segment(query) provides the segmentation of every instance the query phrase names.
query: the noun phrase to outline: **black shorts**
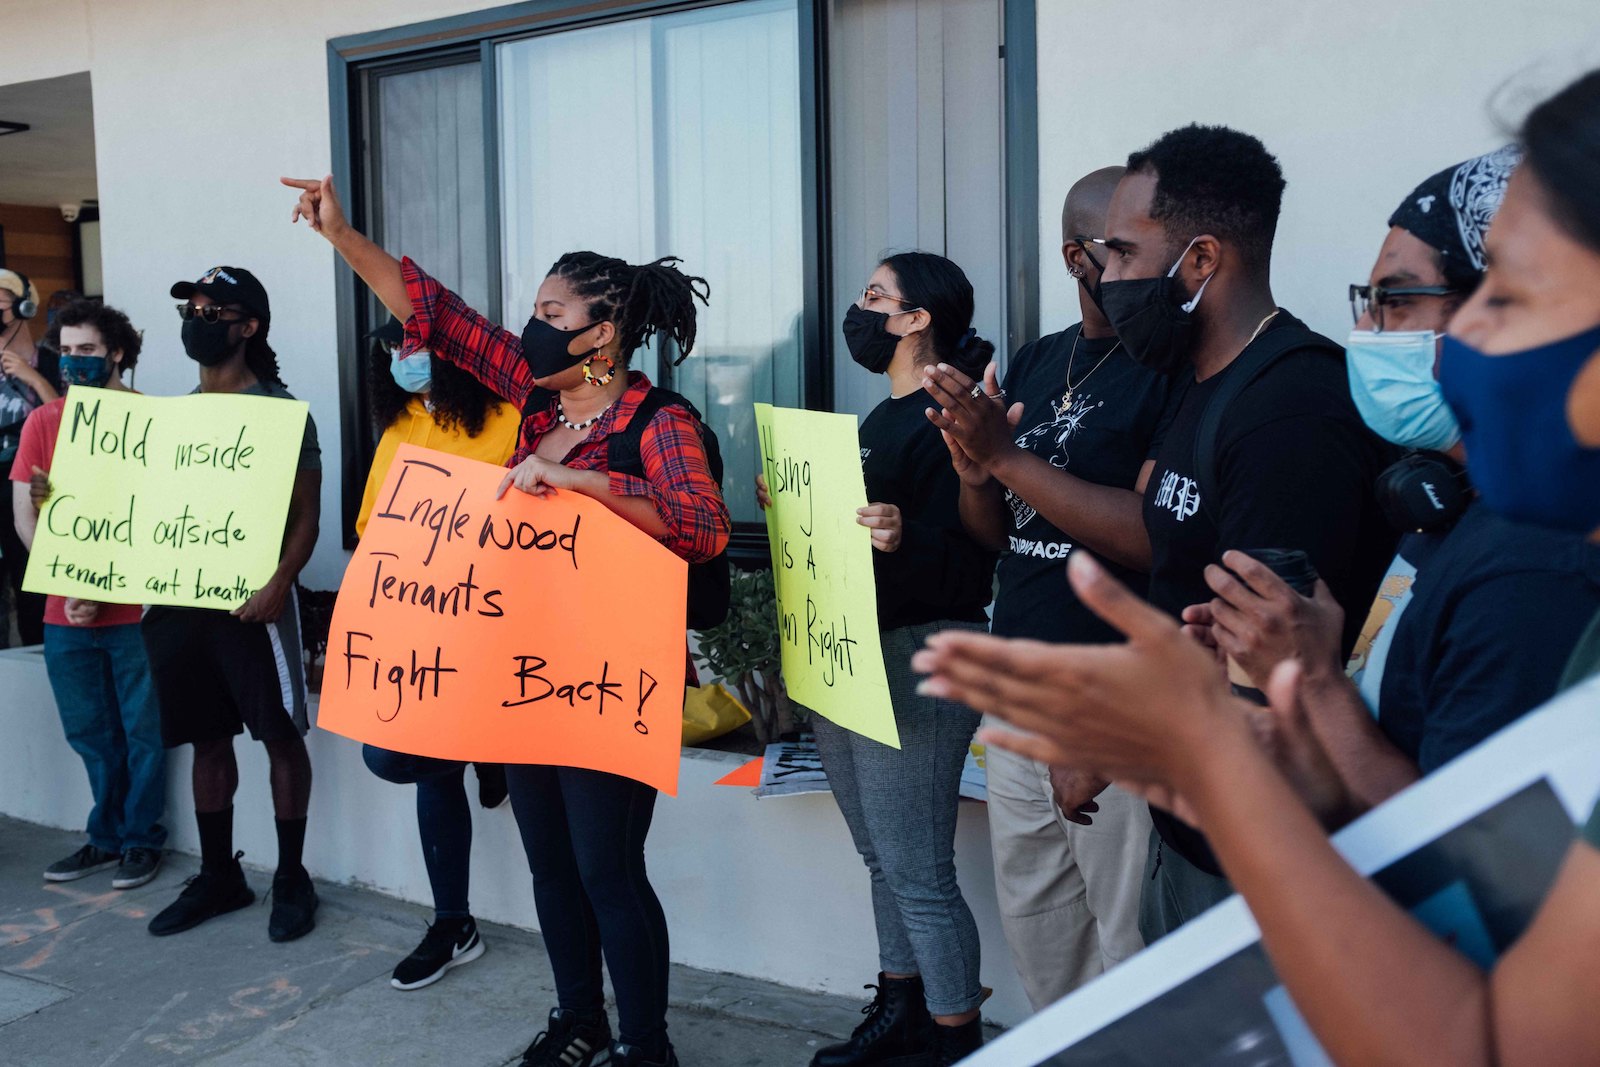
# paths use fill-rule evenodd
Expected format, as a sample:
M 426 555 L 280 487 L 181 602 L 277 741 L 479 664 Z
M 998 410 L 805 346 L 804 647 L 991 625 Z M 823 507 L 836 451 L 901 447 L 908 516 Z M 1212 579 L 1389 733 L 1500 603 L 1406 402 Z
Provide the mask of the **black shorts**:
M 298 639 L 295 599 L 291 598 L 279 623 L 245 623 L 221 610 L 152 606 L 144 614 L 141 629 L 159 705 L 163 740 L 166 747 L 231 738 L 247 728 L 256 741 L 286 740 L 303 736 L 307 728 L 303 659 Z

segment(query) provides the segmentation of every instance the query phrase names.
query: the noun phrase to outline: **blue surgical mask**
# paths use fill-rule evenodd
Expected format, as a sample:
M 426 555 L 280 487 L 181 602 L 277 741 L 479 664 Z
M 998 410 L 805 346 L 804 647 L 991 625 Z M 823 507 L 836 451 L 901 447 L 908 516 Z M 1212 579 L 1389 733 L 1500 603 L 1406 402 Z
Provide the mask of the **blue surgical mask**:
M 1444 451 L 1458 443 L 1462 435 L 1434 373 L 1438 335 L 1432 331 L 1371 332 L 1357 330 L 1350 334 L 1346 344 L 1348 376 L 1352 397 L 1363 420 L 1379 436 L 1405 448 Z
M 1587 534 L 1600 527 L 1600 448 L 1589 448 L 1577 442 L 1565 412 L 1569 394 L 1580 371 L 1600 349 L 1600 326 L 1553 343 L 1505 355 L 1489 356 L 1454 338 L 1446 336 L 1440 361 L 1440 385 L 1460 424 L 1470 478 L 1485 506 L 1508 519 Z
M 402 389 L 415 394 L 427 393 L 431 388 L 432 381 L 431 362 L 431 353 L 421 349 L 402 358 L 391 360 L 390 368 L 393 378 Z
M 112 370 L 110 362 L 105 356 L 89 355 L 61 355 L 59 359 L 59 372 L 63 386 L 84 385 L 94 387 L 104 386 L 111 376 Z

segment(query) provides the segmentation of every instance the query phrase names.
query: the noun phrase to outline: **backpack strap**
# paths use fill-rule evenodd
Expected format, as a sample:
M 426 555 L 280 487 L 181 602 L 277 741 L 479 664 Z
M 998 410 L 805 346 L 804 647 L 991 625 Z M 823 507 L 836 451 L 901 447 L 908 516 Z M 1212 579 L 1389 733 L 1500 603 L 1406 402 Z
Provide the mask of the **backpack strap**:
M 643 398 L 625 426 L 611 434 L 607 441 L 608 470 L 644 478 L 644 467 L 642 459 L 642 440 L 646 430 L 658 412 L 667 406 L 678 406 L 687 410 L 698 422 L 702 421 L 698 412 L 690 401 L 673 391 L 653 385 Z
M 1305 349 L 1317 349 L 1343 358 L 1344 348 L 1335 342 L 1301 325 L 1297 324 L 1269 331 L 1248 346 L 1225 371 L 1225 378 L 1207 403 L 1196 431 L 1195 458 L 1196 479 L 1200 487 L 1201 506 L 1211 521 L 1216 525 L 1215 490 L 1218 485 L 1217 460 L 1217 439 L 1231 404 L 1250 385 L 1289 352 Z

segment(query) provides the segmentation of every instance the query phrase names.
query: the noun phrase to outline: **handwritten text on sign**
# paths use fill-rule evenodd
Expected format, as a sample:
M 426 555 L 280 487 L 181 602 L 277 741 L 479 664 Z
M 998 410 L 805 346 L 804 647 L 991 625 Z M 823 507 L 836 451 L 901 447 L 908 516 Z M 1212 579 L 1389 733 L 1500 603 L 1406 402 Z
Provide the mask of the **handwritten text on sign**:
M 31 591 L 123 604 L 162 604 L 234 610 L 267 583 L 277 567 L 307 412 L 305 402 L 241 394 L 198 394 L 180 397 L 150 397 L 126 391 L 74 386 L 68 394 L 50 472 L 52 493 L 41 510 L 24 587 Z
M 789 696 L 841 726 L 898 749 L 899 743 L 880 646 L 870 533 L 856 522 L 856 510 L 866 504 L 855 416 L 755 405 L 763 469 L 773 503 L 766 516 L 774 568 L 783 675 Z
M 583 767 L 625 775 L 671 793 L 676 792 L 685 668 L 686 563 L 597 501 L 569 491 L 541 500 L 514 490 L 494 500 L 504 469 L 405 444 L 397 453 L 341 586 L 330 633 L 318 726 L 392 750 L 447 759 Z

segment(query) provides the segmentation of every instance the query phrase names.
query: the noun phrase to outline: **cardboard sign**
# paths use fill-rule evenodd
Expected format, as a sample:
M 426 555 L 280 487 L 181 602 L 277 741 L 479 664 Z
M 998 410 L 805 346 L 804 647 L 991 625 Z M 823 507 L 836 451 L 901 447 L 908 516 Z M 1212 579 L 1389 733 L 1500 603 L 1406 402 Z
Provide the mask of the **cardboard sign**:
M 494 500 L 505 469 L 405 444 L 396 455 L 341 586 L 330 631 L 318 726 L 348 737 L 401 752 L 464 761 L 553 764 L 612 772 L 675 794 L 677 786 L 686 659 L 685 627 L 687 566 L 682 559 L 595 500 L 566 490 L 544 500 L 513 490 Z
M 277 568 L 308 409 L 305 402 L 246 394 L 195 394 L 179 397 L 150 397 L 126 391 L 74 386 L 68 394 L 50 472 L 52 494 L 41 510 L 24 586 L 28 591 L 123 604 L 157 604 L 234 610 L 267 583 Z
M 895 748 L 900 748 L 879 636 L 870 532 L 857 522 L 857 509 L 867 505 L 855 416 L 755 405 L 764 473 L 773 503 L 766 513 L 775 580 L 783 678 L 790 697 L 841 726 Z
M 1574 840 L 1575 825 L 1588 819 L 1600 787 L 1600 678 L 1569 691 L 1347 826 L 1332 839 L 1344 856 L 1420 922 L 1485 968 L 1521 935 L 1539 909 Z M 1287 1067 L 1322 1067 L 1331 1063 L 1272 967 L 1245 902 L 1237 895 L 1020 1025 L 964 1062 L 972 1067 L 1001 1067 L 1192 1063 Z

